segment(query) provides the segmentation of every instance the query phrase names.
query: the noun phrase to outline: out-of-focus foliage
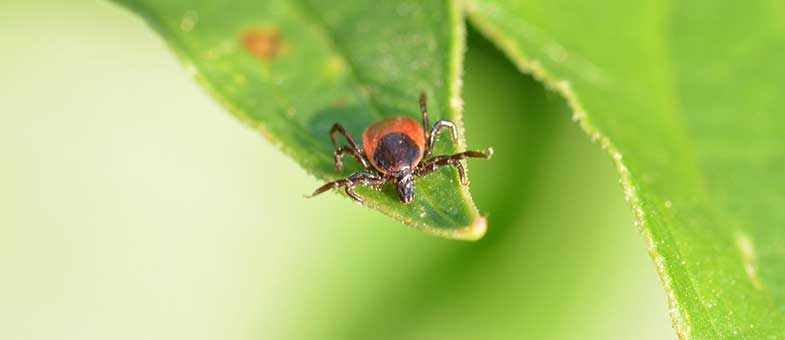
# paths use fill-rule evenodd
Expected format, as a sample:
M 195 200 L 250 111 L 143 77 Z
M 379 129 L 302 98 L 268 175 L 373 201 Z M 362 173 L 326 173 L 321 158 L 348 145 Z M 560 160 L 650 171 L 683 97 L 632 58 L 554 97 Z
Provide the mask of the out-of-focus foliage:
M 525 72 L 530 72 L 567 97 L 583 129 L 611 153 L 625 191 L 668 294 L 674 326 L 682 339 L 781 339 L 785 333 L 785 177 L 785 66 L 785 5 L 769 1 L 627 1 L 593 1 L 587 2 L 536 0 L 531 1 L 491 0 L 466 2 L 471 20 Z

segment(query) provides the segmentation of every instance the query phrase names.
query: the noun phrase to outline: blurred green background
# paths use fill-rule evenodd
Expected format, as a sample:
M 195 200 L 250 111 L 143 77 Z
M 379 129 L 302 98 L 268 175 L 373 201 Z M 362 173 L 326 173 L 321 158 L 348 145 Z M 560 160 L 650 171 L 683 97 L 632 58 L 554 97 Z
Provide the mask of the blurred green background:
M 481 212 L 490 216 L 488 237 L 476 243 L 449 241 L 422 234 L 334 194 L 306 201 L 302 196 L 320 184 L 256 133 L 241 125 L 201 90 L 158 37 L 138 19 L 109 3 L 79 0 L 67 2 L 5 2 L 0 5 L 0 78 L 4 87 L 0 94 L 0 269 L 0 339 L 673 339 L 664 295 L 607 156 L 580 131 L 561 99 L 530 77 L 519 73 L 493 46 L 470 30 L 464 78 L 465 119 L 469 147 L 493 146 L 497 153 L 492 161 L 469 161 L 472 190 Z

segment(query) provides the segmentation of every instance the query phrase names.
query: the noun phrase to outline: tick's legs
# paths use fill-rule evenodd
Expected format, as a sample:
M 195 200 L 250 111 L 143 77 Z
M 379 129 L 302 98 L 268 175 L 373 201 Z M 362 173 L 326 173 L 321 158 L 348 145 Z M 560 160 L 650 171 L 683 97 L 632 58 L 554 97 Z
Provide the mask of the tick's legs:
M 426 144 L 425 148 L 424 157 L 428 157 L 431 153 L 435 142 L 436 136 L 441 129 L 448 128 L 450 129 L 451 135 L 454 142 L 457 142 L 457 129 L 454 123 L 450 121 L 444 120 L 438 120 L 434 125 L 426 139 Z
M 335 163 L 337 172 L 341 172 L 343 168 L 342 158 L 344 154 L 349 153 L 357 159 L 366 170 L 371 168 L 362 151 L 352 137 L 339 123 L 335 123 L 330 132 L 331 138 L 336 148 L 335 153 Z M 338 133 L 342 134 L 348 142 L 350 146 L 339 146 L 337 135 Z
M 453 141 L 457 141 L 457 128 L 453 122 L 446 120 L 440 120 L 436 122 L 433 127 L 430 126 L 428 117 L 427 106 L 427 98 L 425 93 L 421 91 L 419 102 L 423 120 L 423 129 L 425 132 L 425 140 L 426 140 L 423 158 L 428 157 L 432 152 L 436 136 L 441 129 L 446 128 L 450 129 Z
M 370 169 L 363 155 L 360 150 L 347 146 L 342 146 L 336 148 L 335 153 L 335 160 L 336 170 L 340 173 L 343 169 L 343 164 L 342 159 L 343 155 L 347 153 L 351 154 L 354 158 L 358 160 L 365 169 Z
M 462 185 L 467 185 L 468 182 L 463 165 L 460 161 L 466 158 L 482 158 L 489 159 L 493 153 L 493 149 L 488 149 L 488 153 L 484 153 L 477 151 L 467 151 L 451 155 L 436 156 L 424 162 L 420 163 L 415 172 L 415 176 L 424 176 L 434 171 L 443 166 L 451 165 L 456 167 L 459 173 L 460 178 Z
M 427 106 L 427 97 L 425 93 L 421 91 L 419 100 L 420 110 L 422 114 L 423 131 L 425 132 L 425 136 L 426 142 L 429 138 L 429 132 L 431 128 L 428 117 Z
M 343 186 L 345 191 L 351 198 L 360 203 L 365 201 L 352 189 L 357 185 L 374 186 L 380 186 L 384 184 L 388 181 L 388 178 L 368 172 L 361 171 L 353 174 L 347 178 L 341 179 L 327 183 L 317 189 L 309 196 L 306 198 L 310 198 L 332 189 L 337 189 Z

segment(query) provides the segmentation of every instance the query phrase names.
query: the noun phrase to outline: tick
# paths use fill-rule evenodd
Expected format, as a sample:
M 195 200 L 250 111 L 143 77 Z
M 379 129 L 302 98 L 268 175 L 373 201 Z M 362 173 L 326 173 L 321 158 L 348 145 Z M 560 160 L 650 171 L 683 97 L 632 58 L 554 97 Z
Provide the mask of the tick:
M 350 153 L 365 169 L 355 173 L 346 178 L 327 183 L 316 189 L 309 198 L 330 190 L 343 187 L 346 193 L 356 201 L 362 203 L 364 199 L 353 190 L 356 185 L 380 187 L 389 182 L 394 186 L 401 201 L 408 205 L 414 198 L 414 178 L 427 175 L 444 166 L 454 166 L 458 171 L 462 185 L 468 185 L 464 167 L 460 161 L 466 158 L 480 158 L 489 159 L 494 151 L 489 148 L 487 153 L 476 151 L 466 151 L 451 155 L 442 155 L 430 157 L 437 134 L 444 129 L 449 129 L 453 140 L 457 141 L 457 129 L 453 122 L 446 120 L 439 120 L 431 128 L 428 119 L 426 94 L 421 93 L 419 101 L 422 118 L 422 126 L 412 118 L 399 116 L 385 119 L 370 125 L 362 134 L 362 148 L 358 145 L 349 133 L 338 122 L 333 125 L 330 132 L 331 138 L 336 148 L 334 153 L 336 170 L 341 173 L 343 166 L 343 156 Z M 343 135 L 349 145 L 339 145 L 337 134 Z

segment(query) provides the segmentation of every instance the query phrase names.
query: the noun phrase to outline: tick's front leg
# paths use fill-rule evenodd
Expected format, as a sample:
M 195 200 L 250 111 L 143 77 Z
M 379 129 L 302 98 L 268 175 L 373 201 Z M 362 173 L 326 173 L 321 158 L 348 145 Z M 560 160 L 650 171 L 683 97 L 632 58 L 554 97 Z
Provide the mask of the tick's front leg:
M 353 174 L 347 178 L 341 179 L 335 181 L 329 182 L 318 188 L 309 196 L 306 198 L 310 198 L 332 189 L 337 189 L 343 187 L 348 196 L 360 203 L 364 202 L 363 198 L 354 191 L 353 188 L 358 185 L 373 186 L 373 187 L 380 186 L 386 183 L 388 179 L 382 176 L 368 172 L 362 171 Z
M 349 153 L 367 170 L 371 169 L 364 157 L 361 150 L 356 149 L 348 146 L 340 146 L 342 147 L 337 147 L 334 153 L 336 170 L 341 173 L 343 169 L 343 163 L 342 159 L 344 154 Z
M 451 135 L 453 142 L 457 142 L 457 129 L 454 123 L 450 121 L 444 120 L 438 120 L 434 125 L 428 135 L 426 142 L 424 157 L 428 157 L 431 153 L 433 149 L 437 135 L 439 131 L 446 128 L 450 130 Z
M 493 149 L 489 148 L 486 154 L 479 151 L 467 151 L 451 155 L 436 156 L 424 162 L 420 163 L 415 172 L 415 176 L 424 176 L 435 171 L 441 167 L 450 165 L 455 166 L 459 173 L 460 178 L 462 185 L 467 185 L 468 182 L 463 165 L 460 161 L 466 158 L 480 158 L 489 159 L 493 154 Z
M 430 126 L 427 107 L 427 98 L 424 92 L 421 92 L 419 101 L 421 113 L 422 113 L 423 129 L 425 133 L 425 149 L 423 154 L 423 158 L 429 157 L 433 150 L 436 136 L 441 129 L 449 128 L 450 130 L 453 141 L 457 141 L 457 128 L 453 122 L 446 120 L 440 120 L 435 123 L 434 126 Z
M 331 138 L 336 149 L 334 154 L 335 156 L 336 171 L 341 172 L 343 168 L 342 158 L 344 154 L 349 153 L 362 165 L 364 169 L 369 170 L 370 168 L 370 164 L 366 159 L 362 149 L 358 145 L 349 133 L 345 129 L 341 124 L 335 123 L 332 127 L 330 132 Z M 342 134 L 349 144 L 348 146 L 339 146 L 337 134 Z

